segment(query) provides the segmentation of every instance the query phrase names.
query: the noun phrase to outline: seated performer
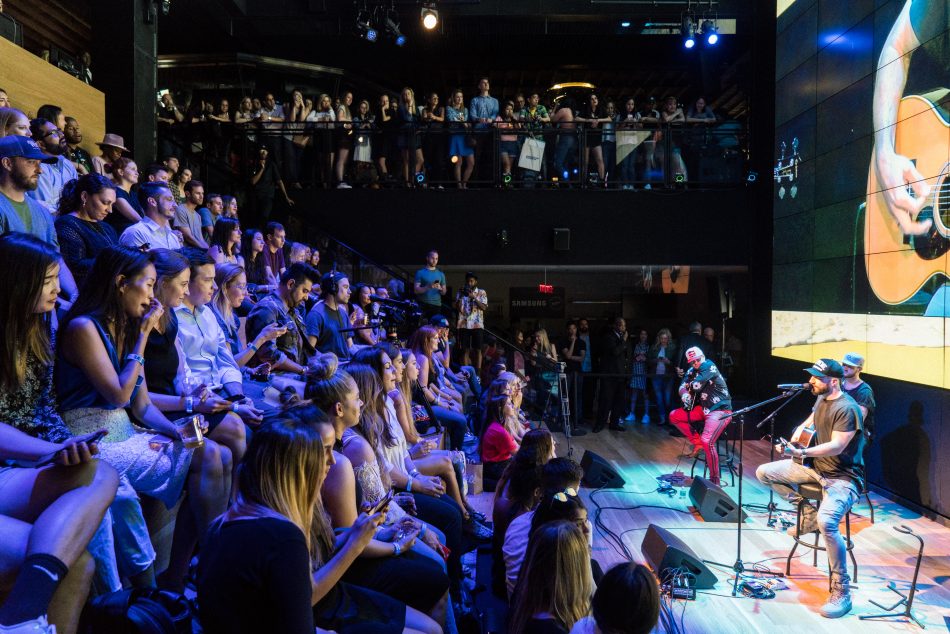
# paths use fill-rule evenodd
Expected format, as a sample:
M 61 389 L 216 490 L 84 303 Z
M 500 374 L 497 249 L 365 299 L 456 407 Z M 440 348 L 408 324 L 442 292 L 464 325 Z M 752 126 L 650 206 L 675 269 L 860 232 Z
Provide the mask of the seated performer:
M 814 481 L 822 486 L 823 498 L 818 512 L 810 505 L 804 506 L 802 527 L 791 534 L 803 535 L 819 530 L 824 537 L 832 578 L 831 598 L 819 610 L 826 618 L 838 618 L 848 613 L 852 606 L 849 588 L 850 577 L 847 573 L 846 544 L 839 531 L 839 524 L 864 489 L 863 449 L 865 441 L 861 411 L 856 402 L 840 388 L 844 374 L 841 364 L 831 359 L 821 359 L 805 371 L 811 374 L 811 392 L 818 397 L 811 414 L 794 432 L 812 427 L 817 431 L 816 445 L 799 448 L 786 445 L 777 449 L 802 460 L 782 460 L 761 465 L 756 472 L 758 479 L 795 505 L 802 499 L 797 492 L 797 485 Z
M 690 367 L 684 374 L 679 390 L 679 394 L 684 406 L 671 412 L 669 419 L 693 444 L 694 449 L 690 457 L 696 456 L 704 450 L 711 482 L 720 485 L 719 459 L 716 444 L 719 437 L 731 421 L 731 397 L 724 379 L 715 364 L 707 359 L 699 347 L 694 346 L 686 350 L 685 358 Z M 700 435 L 692 428 L 691 423 L 703 422 L 703 430 Z

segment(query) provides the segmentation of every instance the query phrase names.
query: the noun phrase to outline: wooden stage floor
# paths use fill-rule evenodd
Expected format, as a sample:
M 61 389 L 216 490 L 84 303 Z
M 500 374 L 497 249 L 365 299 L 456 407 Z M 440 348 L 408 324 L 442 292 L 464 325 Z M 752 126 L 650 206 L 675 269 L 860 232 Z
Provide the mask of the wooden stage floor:
M 647 527 L 652 523 L 669 530 L 691 547 L 700 558 L 726 563 L 728 568 L 711 567 L 719 579 L 714 589 L 700 592 L 696 601 L 674 602 L 675 614 L 685 632 L 716 633 L 773 633 L 797 629 L 803 632 L 863 632 L 920 631 L 917 625 L 900 619 L 861 621 L 858 616 L 883 612 L 868 601 L 872 599 L 888 607 L 899 599 L 888 587 L 891 582 L 904 593 L 908 592 L 919 545 L 916 538 L 893 531 L 894 526 L 907 525 L 926 541 L 913 612 L 929 631 L 946 632 L 950 623 L 950 529 L 872 492 L 876 523 L 871 525 L 867 502 L 863 499 L 853 507 L 851 528 L 859 579 L 852 583 L 852 613 L 836 621 L 823 618 L 817 611 L 828 595 L 827 559 L 822 551 L 818 556 L 818 568 L 812 567 L 812 551 L 800 547 L 793 560 L 787 589 L 778 590 L 774 599 L 732 598 L 732 565 L 736 558 L 736 524 L 703 522 L 687 496 L 692 460 L 678 457 L 685 450 L 684 439 L 670 436 L 666 428 L 635 423 L 624 433 L 606 431 L 573 439 L 574 457 L 579 462 L 586 448 L 598 453 L 618 469 L 628 483 L 623 490 L 604 490 L 594 496 L 601 507 L 621 507 L 600 512 L 602 522 L 621 537 L 634 560 L 645 563 L 640 547 Z M 794 542 L 781 528 L 768 528 L 765 513 L 751 510 L 742 530 L 742 559 L 748 569 L 757 561 L 784 573 L 786 557 Z M 755 479 L 755 468 L 769 458 L 769 444 L 763 440 L 746 441 L 743 504 L 768 502 L 768 489 Z M 595 528 L 593 555 L 605 570 L 626 558 Z M 677 467 L 686 474 L 685 487 L 672 497 L 656 492 L 657 476 L 672 473 Z M 592 519 L 597 507 L 590 500 L 591 489 L 583 488 L 581 492 Z M 736 501 L 738 493 L 724 471 L 724 490 Z M 556 433 L 558 455 L 566 455 L 567 448 L 564 436 Z M 482 495 L 478 507 L 488 502 L 489 495 Z M 779 499 L 783 509 L 792 505 Z M 702 475 L 702 463 L 698 465 L 697 475 Z

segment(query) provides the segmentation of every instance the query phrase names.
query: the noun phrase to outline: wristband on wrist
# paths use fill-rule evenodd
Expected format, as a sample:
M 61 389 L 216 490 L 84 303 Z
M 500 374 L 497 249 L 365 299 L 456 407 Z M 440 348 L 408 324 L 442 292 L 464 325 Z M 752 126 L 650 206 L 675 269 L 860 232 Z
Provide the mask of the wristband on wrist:
M 238 409 L 239 403 L 237 402 L 232 402 L 231 411 L 236 413 Z
M 423 522 L 421 525 L 419 536 L 420 539 L 424 538 L 427 530 L 427 524 Z
M 420 475 L 420 473 L 418 469 L 414 467 L 408 474 L 412 477 L 416 477 Z
M 185 397 L 185 407 L 186 413 L 190 414 L 193 413 L 194 398 L 190 396 Z
M 413 476 L 411 475 L 410 475 L 407 482 L 406 491 L 411 493 L 412 489 Z
M 143 367 L 145 360 L 143 356 L 132 353 L 128 353 L 125 358 L 126 362 L 130 361 L 134 361 L 138 363 Z
M 257 353 L 259 349 L 259 348 L 254 342 L 251 342 L 247 347 L 255 353 Z
M 398 557 L 401 553 L 401 548 L 397 542 L 392 542 L 393 548 L 393 555 Z

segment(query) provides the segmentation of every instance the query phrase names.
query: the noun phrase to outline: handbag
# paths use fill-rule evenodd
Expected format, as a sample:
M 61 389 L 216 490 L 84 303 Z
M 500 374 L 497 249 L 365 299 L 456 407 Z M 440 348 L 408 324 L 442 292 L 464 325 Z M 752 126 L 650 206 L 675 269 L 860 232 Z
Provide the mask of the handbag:
M 526 137 L 521 150 L 518 161 L 518 167 L 524 169 L 536 172 L 540 172 L 542 168 L 545 148 L 545 141 L 531 137 Z

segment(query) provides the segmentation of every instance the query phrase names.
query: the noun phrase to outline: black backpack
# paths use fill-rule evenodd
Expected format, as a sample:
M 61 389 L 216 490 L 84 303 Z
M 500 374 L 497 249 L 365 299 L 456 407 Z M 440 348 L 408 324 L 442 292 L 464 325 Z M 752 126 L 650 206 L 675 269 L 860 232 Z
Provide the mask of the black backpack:
M 98 596 L 89 603 L 83 611 L 79 630 L 81 634 L 191 634 L 193 617 L 191 604 L 184 596 L 173 592 L 149 588 L 124 590 Z

